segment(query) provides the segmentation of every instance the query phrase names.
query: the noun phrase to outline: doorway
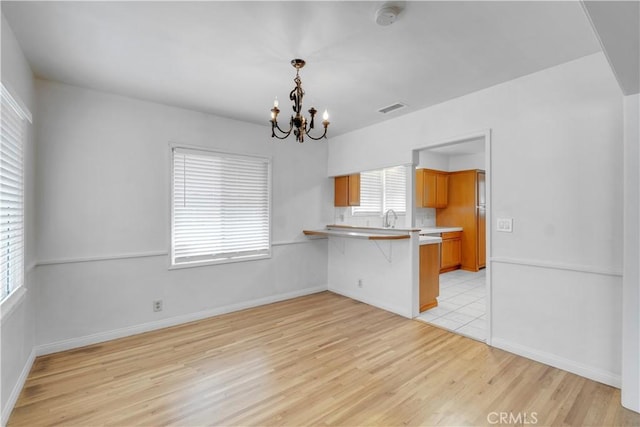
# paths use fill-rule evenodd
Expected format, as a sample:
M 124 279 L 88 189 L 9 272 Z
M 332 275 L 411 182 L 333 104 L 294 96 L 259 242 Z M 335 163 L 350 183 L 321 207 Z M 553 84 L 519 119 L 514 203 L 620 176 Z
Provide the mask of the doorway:
M 489 343 L 491 339 L 490 317 L 490 264 L 487 260 L 490 250 L 490 198 L 491 179 L 490 160 L 490 131 L 486 130 L 426 146 L 414 151 L 415 181 L 419 181 L 422 175 L 440 174 L 446 177 L 446 185 L 438 182 L 437 193 L 446 192 L 445 203 L 440 197 L 437 205 L 425 202 L 430 198 L 415 194 L 413 214 L 413 225 L 421 230 L 420 235 L 441 237 L 440 265 L 438 305 L 419 313 L 416 319 L 467 337 Z M 417 191 L 428 191 L 425 177 L 424 183 L 414 186 Z

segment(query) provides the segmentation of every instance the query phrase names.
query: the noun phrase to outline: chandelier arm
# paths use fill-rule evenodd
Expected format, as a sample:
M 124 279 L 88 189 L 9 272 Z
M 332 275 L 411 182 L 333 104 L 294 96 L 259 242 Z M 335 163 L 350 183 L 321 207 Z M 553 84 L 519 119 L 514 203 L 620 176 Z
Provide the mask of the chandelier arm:
M 316 138 L 309 134 L 307 130 L 306 135 L 306 136 L 313 140 L 319 140 L 325 138 L 326 140 L 327 128 L 326 126 L 322 135 Z
M 272 122 L 272 130 L 275 128 L 283 134 L 290 135 L 294 128 L 293 123 L 293 121 L 291 121 L 290 125 L 290 129 L 287 131 L 282 130 L 277 122 L 274 125 Z
M 287 139 L 290 133 L 285 134 L 282 136 L 278 136 L 277 134 L 273 133 L 272 132 L 272 137 L 274 137 L 281 140 Z
M 282 133 L 282 136 L 278 135 L 276 132 L 272 132 L 272 137 L 274 137 L 278 139 L 284 139 L 288 138 L 291 133 L 291 132 L 286 133 Z
M 291 134 L 294 129 L 293 123 L 292 125 L 291 123 L 290 129 L 287 131 L 282 130 L 279 126 L 277 122 L 274 123 L 272 120 L 272 137 L 276 137 L 278 139 L 285 139 Z M 279 136 L 275 131 L 276 129 L 284 136 Z
M 276 125 L 272 127 L 281 131 L 279 132 L 286 133 L 288 135 L 290 135 L 292 130 L 293 130 L 293 126 L 289 127 L 289 130 L 284 130 L 280 129 L 280 127 L 276 122 Z

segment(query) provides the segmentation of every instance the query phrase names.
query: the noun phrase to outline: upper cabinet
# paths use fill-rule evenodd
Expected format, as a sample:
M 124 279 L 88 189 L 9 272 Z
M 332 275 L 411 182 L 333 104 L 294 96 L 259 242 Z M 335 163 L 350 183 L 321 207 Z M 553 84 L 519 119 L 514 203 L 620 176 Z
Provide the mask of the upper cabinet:
M 486 186 L 485 171 L 479 170 L 477 172 L 477 202 L 478 206 L 485 207 L 486 203 Z
M 426 208 L 443 208 L 447 207 L 448 201 L 448 172 L 426 169 L 416 169 L 416 206 Z
M 334 206 L 338 207 L 359 206 L 360 204 L 360 174 L 351 174 L 353 175 L 335 177 Z

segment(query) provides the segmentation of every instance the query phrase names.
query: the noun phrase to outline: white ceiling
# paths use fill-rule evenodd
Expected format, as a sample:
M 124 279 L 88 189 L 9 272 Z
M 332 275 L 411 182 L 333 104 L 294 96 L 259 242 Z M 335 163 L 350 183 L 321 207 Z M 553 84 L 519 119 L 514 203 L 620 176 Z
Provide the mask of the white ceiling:
M 382 2 L 1 2 L 2 10 L 38 77 L 178 106 L 265 125 L 265 133 L 270 134 L 268 120 L 274 96 L 278 96 L 284 123 L 288 113 L 287 100 L 295 72 L 289 61 L 298 56 L 308 62 L 300 74 L 306 94 L 303 107 L 328 108 L 331 115 L 330 136 L 344 133 L 599 51 L 600 46 L 579 2 L 406 2 L 397 22 L 385 28 L 374 23 L 374 13 Z M 382 116 L 377 109 L 399 101 L 410 107 Z
M 640 1 L 583 1 L 585 9 L 604 49 L 608 59 L 624 94 L 629 95 L 640 92 Z

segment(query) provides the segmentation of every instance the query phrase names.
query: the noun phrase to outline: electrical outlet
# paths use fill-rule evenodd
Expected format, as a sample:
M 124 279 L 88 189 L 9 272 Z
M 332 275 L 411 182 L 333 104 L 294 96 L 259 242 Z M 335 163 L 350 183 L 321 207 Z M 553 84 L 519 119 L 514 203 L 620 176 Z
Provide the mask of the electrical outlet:
M 498 218 L 497 221 L 497 226 L 496 230 L 499 232 L 506 232 L 511 233 L 513 230 L 513 219 L 511 218 Z
M 362 279 L 358 279 L 358 287 L 361 288 L 363 287 L 363 281 Z
M 161 300 L 157 300 L 153 301 L 153 311 L 155 312 L 159 312 L 163 310 L 163 301 Z

